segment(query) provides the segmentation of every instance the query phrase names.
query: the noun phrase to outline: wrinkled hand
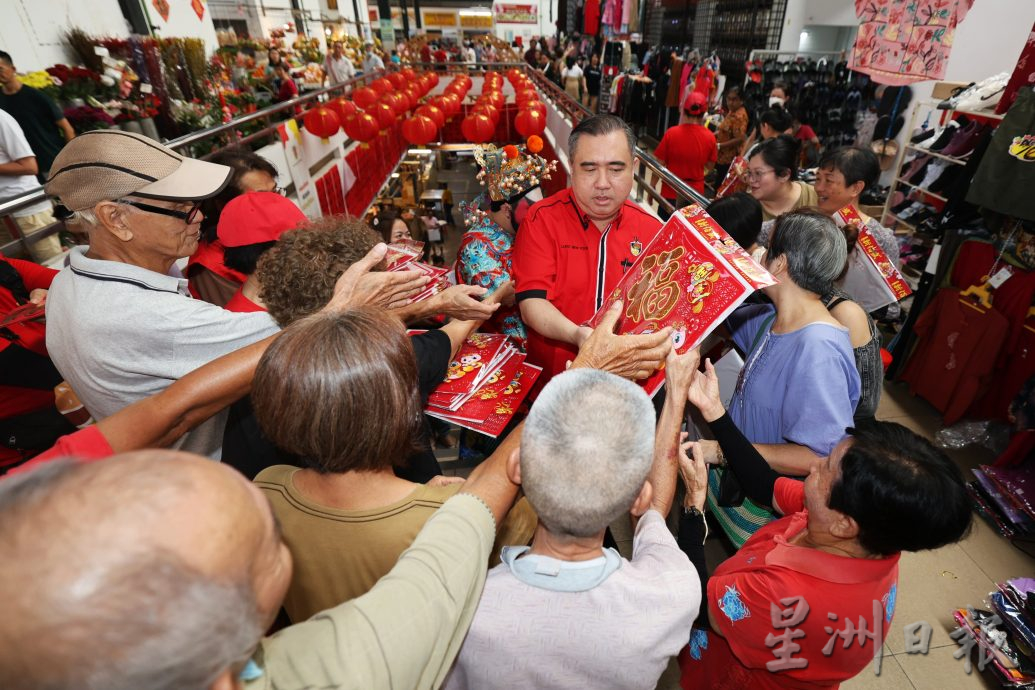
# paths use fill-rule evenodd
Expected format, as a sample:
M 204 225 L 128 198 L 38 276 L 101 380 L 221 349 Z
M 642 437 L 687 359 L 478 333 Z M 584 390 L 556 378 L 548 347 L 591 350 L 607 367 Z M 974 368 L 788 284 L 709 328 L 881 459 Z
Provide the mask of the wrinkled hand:
M 493 304 L 498 303 L 506 307 L 510 307 L 514 306 L 516 293 L 513 281 L 509 280 L 501 284 L 489 295 L 483 299 L 483 303 Z
M 362 305 L 371 305 L 393 308 L 405 305 L 409 298 L 419 293 L 427 285 L 429 278 L 416 271 L 384 272 L 369 272 L 382 261 L 387 251 L 387 246 L 380 242 L 363 258 L 352 265 L 337 280 L 332 298 L 325 307 L 323 311 L 342 311 Z
M 703 512 L 706 500 L 708 485 L 708 469 L 701 444 L 704 442 L 687 442 L 680 445 L 679 454 L 679 470 L 686 489 L 686 495 L 684 499 L 684 507 L 694 506 Z
M 666 385 L 673 395 L 684 395 L 689 388 L 700 362 L 700 348 L 694 348 L 681 355 L 678 354 L 674 346 L 666 358 Z
M 29 302 L 38 305 L 43 305 L 47 299 L 48 289 L 38 288 L 31 291 L 29 295 Z
M 434 313 L 444 314 L 454 319 L 480 321 L 488 319 L 499 308 L 500 304 L 476 299 L 486 294 L 487 290 L 481 286 L 461 285 L 456 285 L 450 287 L 434 296 Z
M 692 381 L 687 394 L 689 402 L 698 408 L 706 421 L 711 422 L 721 417 L 725 412 L 720 396 L 719 382 L 714 367 L 709 358 L 705 362 L 705 372 L 695 371 Z
M 594 368 L 604 370 L 626 378 L 635 380 L 647 378 L 662 365 L 672 348 L 670 327 L 649 335 L 615 335 L 615 329 L 623 308 L 622 302 L 618 301 L 608 311 L 601 323 L 580 346 L 579 354 L 571 364 L 571 368 Z
M 439 487 L 457 484 L 461 484 L 466 481 L 464 477 L 452 476 L 438 475 L 426 482 L 426 486 L 433 487 Z

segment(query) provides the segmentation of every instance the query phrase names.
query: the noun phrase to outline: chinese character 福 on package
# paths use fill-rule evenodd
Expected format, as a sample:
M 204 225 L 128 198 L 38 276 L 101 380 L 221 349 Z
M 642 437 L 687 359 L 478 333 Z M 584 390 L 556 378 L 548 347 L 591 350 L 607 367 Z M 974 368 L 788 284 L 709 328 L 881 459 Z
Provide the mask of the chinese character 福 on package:
M 775 278 L 752 258 L 696 203 L 676 212 L 646 247 L 587 325 L 596 327 L 612 304 L 621 298 L 624 305 L 617 332 L 624 334 L 645 334 L 667 327 L 673 328 L 673 343 L 680 353 L 695 347 L 749 295 L 756 290 L 776 283 Z M 643 384 L 648 394 L 654 395 L 664 382 L 664 372 L 658 371 Z

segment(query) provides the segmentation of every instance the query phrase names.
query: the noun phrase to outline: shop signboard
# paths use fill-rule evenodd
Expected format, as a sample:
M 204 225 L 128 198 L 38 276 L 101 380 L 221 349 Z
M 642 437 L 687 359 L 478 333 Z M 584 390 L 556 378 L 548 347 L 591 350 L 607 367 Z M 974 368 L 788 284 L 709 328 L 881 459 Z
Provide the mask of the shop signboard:
M 460 14 L 459 18 L 461 28 L 471 30 L 491 30 L 493 27 L 493 16 L 490 14 Z
M 522 4 L 498 3 L 493 6 L 496 24 L 538 24 L 539 20 L 538 15 L 538 6 L 534 4 Z
M 422 12 L 424 28 L 432 28 L 457 27 L 457 13 L 448 11 L 430 11 L 426 10 Z

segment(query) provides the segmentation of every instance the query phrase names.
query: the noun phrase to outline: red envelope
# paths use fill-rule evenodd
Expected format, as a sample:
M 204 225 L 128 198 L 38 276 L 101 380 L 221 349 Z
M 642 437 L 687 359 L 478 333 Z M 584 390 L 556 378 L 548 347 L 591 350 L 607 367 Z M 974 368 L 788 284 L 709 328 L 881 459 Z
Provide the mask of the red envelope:
M 673 328 L 673 343 L 679 354 L 695 347 L 753 291 L 776 283 L 775 278 L 749 256 L 700 206 L 695 204 L 674 213 L 658 234 L 641 252 L 637 259 L 587 325 L 596 327 L 612 304 L 620 298 L 625 304 L 617 327 L 620 334 L 648 334 L 669 326 Z M 641 384 L 652 397 L 664 384 L 664 373 L 659 371 Z
M 455 413 L 444 414 L 434 411 L 427 411 L 429 415 L 487 435 L 496 438 L 505 429 L 524 401 L 542 370 L 523 361 L 523 355 L 519 355 L 511 359 L 520 361 L 519 367 L 513 377 L 503 377 L 483 389 L 485 395 L 476 395 Z M 480 417 L 484 418 L 479 421 L 474 421 Z
M 388 245 L 385 257 L 387 271 L 410 270 L 403 268 L 423 255 L 423 251 L 424 243 L 411 240 L 402 240 Z
M 6 327 L 38 319 L 40 321 L 44 320 L 45 312 L 45 305 L 39 305 L 32 303 L 27 303 L 12 310 L 0 320 L 0 327 Z
M 474 333 L 467 339 L 451 362 L 445 379 L 431 395 L 436 397 L 442 394 L 466 394 L 476 390 L 481 381 L 493 371 L 490 367 L 498 363 L 498 356 L 508 343 L 508 336 L 499 334 Z

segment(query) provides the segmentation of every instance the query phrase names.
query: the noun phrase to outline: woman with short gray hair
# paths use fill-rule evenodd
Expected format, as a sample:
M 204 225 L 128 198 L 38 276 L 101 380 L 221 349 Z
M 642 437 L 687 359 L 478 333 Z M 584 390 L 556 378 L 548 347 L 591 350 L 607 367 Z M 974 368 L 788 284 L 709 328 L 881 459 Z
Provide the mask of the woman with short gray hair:
M 816 211 L 800 210 L 777 218 L 764 264 L 779 282 L 763 290 L 774 304 L 741 306 L 728 321 L 735 343 L 745 354 L 745 363 L 729 406 L 729 416 L 778 473 L 805 477 L 816 459 L 829 454 L 851 425 L 860 393 L 860 380 L 847 330 L 828 311 L 819 297 L 829 291 L 844 267 L 848 250 L 844 236 L 829 217 Z M 738 548 L 755 530 L 775 518 L 769 509 L 746 500 L 739 507 L 721 507 L 717 504 L 720 482 L 713 472 L 709 501 L 724 530 Z

